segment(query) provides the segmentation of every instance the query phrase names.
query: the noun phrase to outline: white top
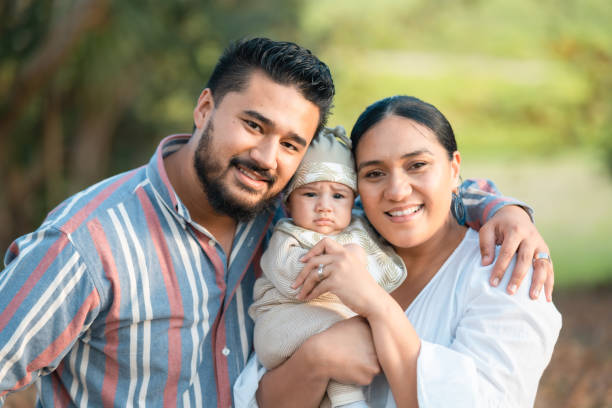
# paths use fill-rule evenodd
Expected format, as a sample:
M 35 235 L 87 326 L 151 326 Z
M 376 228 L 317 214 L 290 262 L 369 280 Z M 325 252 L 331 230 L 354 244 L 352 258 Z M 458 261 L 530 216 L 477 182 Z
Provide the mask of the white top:
M 490 286 L 489 281 L 492 266 L 482 267 L 477 231 L 469 229 L 462 241 L 433 278 L 419 294 L 406 311 L 407 316 L 422 340 L 417 366 L 417 386 L 419 407 L 524 407 L 533 406 L 539 380 L 549 361 L 561 327 L 561 316 L 552 303 L 547 303 L 543 295 L 535 301 L 528 298 L 532 271 L 526 277 L 515 295 L 508 295 L 505 291 L 514 263 L 514 259 L 501 283 L 495 288 Z M 254 397 L 259 379 L 265 371 L 259 370 L 256 360 L 252 358 L 234 386 L 235 406 L 254 406 Z M 386 384 L 379 381 L 365 394 L 375 399 L 368 401 L 372 407 L 395 407 L 394 402 Z

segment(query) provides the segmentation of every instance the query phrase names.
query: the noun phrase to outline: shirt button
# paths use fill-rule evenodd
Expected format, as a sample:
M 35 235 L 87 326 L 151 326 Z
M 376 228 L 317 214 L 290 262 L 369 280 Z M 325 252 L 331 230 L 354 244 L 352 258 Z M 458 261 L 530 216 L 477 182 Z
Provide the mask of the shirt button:
M 211 238 L 208 242 L 208 243 L 210 247 L 214 247 L 215 245 L 215 241 L 212 239 Z
M 230 349 L 226 346 L 222 349 L 222 353 L 224 356 L 228 356 L 230 353 Z

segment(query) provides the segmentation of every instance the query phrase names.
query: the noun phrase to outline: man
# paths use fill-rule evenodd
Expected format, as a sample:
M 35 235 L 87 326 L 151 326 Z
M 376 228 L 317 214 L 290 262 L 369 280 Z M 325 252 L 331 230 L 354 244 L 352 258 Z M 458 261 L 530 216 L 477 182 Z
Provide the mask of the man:
M 316 132 L 322 128 L 332 103 L 334 88 L 328 67 L 308 51 L 294 44 L 255 39 L 232 44 L 222 55 L 194 110 L 194 135 L 174 135 L 163 140 L 148 165 L 107 179 L 73 196 L 53 210 L 38 230 L 16 240 L 8 249 L 5 259 L 6 269 L 0 273 L 0 398 L 37 380 L 39 398 L 45 406 L 81 405 L 231 406 L 231 388 L 252 350 L 252 322 L 246 314 L 267 230 L 272 223 L 277 206 L 276 197 L 290 179 Z M 521 237 L 534 232 L 526 212 L 506 208 L 494 217 L 513 227 L 517 217 L 523 217 L 520 232 L 505 238 L 511 254 L 520 243 L 530 260 L 537 245 L 544 245 L 539 237 L 524 242 Z M 500 223 L 491 223 L 485 246 L 490 252 Z M 364 363 L 355 356 L 354 367 L 367 365 L 365 377 L 376 370 L 376 361 Z M 535 284 L 536 288 L 544 282 L 542 276 Z

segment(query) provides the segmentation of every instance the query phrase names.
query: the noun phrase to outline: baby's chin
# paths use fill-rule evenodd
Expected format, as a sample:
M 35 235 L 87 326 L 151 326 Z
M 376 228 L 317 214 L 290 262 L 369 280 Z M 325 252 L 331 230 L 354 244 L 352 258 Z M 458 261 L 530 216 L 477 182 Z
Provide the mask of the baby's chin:
M 334 228 L 316 227 L 318 228 L 314 228 L 311 230 L 324 235 L 336 235 L 340 233 L 345 228 L 337 229 L 339 228 Z

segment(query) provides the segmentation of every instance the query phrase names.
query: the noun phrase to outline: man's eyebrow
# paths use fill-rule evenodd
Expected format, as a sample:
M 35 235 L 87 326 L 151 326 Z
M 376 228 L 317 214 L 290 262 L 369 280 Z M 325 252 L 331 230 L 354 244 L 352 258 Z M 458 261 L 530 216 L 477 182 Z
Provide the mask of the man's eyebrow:
M 433 155 L 433 154 L 430 150 L 426 149 L 421 149 L 413 152 L 407 153 L 401 156 L 401 159 L 404 159 L 416 156 L 423 154 L 426 154 Z M 383 163 L 383 161 L 381 160 L 369 160 L 371 161 L 366 161 L 359 164 L 357 168 L 357 172 L 361 171 L 361 169 L 368 166 L 379 165 Z
M 273 121 L 256 111 L 251 110 L 248 110 L 244 111 L 244 115 L 245 114 L 252 117 L 256 119 L 264 124 L 269 126 L 274 124 Z
M 260 113 L 256 111 L 251 110 L 247 110 L 243 113 L 259 121 L 263 124 L 267 126 L 274 126 L 274 122 L 270 119 Z M 306 147 L 308 144 L 307 140 L 297 134 L 292 132 L 288 136 L 292 141 L 302 146 L 302 147 Z
M 308 144 L 308 143 L 305 139 L 298 135 L 292 132 L 292 133 L 289 134 L 289 138 L 294 142 L 302 146 L 302 147 L 306 147 Z

